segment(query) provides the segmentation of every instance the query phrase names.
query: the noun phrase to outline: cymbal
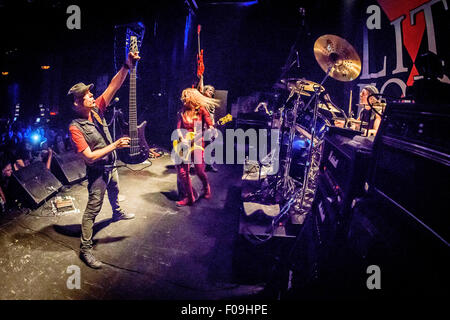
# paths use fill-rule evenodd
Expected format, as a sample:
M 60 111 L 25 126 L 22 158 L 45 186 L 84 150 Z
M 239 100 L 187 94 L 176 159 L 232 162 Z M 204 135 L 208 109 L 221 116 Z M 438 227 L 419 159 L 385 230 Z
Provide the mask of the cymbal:
M 310 94 L 303 89 L 297 86 L 297 82 L 302 80 L 303 79 L 295 78 L 287 78 L 289 79 L 284 79 L 280 80 L 282 88 L 287 90 L 290 91 L 294 90 L 295 93 L 307 96 L 310 96 Z
M 341 111 L 335 107 L 330 103 L 326 103 L 319 102 L 318 106 L 321 110 L 322 109 L 333 112 L 334 113 L 341 113 Z
M 319 84 L 312 81 L 307 80 L 303 79 L 299 79 L 296 83 L 296 86 L 306 91 L 315 92 L 315 89 L 313 88 L 320 88 L 320 92 L 322 92 L 325 90 L 323 86 Z
M 317 39 L 314 45 L 314 54 L 317 61 L 321 68 L 326 72 L 331 68 L 329 75 L 333 78 L 340 81 L 351 81 L 356 79 L 359 75 L 361 71 L 361 61 L 358 54 L 354 48 L 344 39 L 334 35 L 323 35 Z

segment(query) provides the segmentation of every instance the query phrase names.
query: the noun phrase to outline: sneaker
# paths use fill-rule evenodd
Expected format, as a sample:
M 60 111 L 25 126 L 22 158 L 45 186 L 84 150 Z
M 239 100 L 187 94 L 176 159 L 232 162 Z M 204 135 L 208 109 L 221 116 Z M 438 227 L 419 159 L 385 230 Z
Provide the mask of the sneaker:
M 96 269 L 100 269 L 102 266 L 103 265 L 101 261 L 96 258 L 95 257 L 90 251 L 86 251 L 88 252 L 81 252 L 80 255 L 80 259 L 86 263 L 89 267 Z
M 210 166 L 210 170 L 213 172 L 218 172 L 218 169 L 213 165 L 215 164 L 211 164 Z
M 135 218 L 135 214 L 131 213 L 114 213 L 112 217 L 112 219 L 113 221 L 126 220 L 134 219 Z

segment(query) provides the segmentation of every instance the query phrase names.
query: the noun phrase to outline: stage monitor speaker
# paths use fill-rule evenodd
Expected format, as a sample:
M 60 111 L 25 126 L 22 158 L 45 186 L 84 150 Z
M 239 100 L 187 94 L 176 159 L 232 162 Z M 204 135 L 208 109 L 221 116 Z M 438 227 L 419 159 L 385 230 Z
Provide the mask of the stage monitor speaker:
M 86 166 L 83 159 L 77 154 L 73 152 L 69 152 L 61 154 L 55 155 L 54 154 L 51 165 L 51 170 L 54 175 L 64 184 L 72 184 L 80 181 L 86 178 Z
M 39 161 L 33 163 L 28 166 L 17 171 L 13 172 L 13 187 L 20 200 L 27 202 L 34 208 L 37 207 L 50 197 L 57 193 L 62 186 L 61 182 L 46 168 L 44 163 Z

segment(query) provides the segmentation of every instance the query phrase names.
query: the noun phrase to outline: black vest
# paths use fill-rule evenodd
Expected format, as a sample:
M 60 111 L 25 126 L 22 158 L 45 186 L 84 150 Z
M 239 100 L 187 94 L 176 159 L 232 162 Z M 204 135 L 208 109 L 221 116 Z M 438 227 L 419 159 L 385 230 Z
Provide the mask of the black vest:
M 105 119 L 99 111 L 97 107 L 92 109 L 100 116 L 102 121 L 101 125 L 93 115 L 92 116 L 93 122 L 83 118 L 75 119 L 71 122 L 70 126 L 75 126 L 82 132 L 85 139 L 89 147 L 93 151 L 103 148 L 112 143 L 112 139 Z M 110 166 L 115 164 L 115 161 L 117 157 L 115 150 L 113 152 L 96 161 L 92 164 L 85 163 L 89 167 L 96 167 L 108 165 Z

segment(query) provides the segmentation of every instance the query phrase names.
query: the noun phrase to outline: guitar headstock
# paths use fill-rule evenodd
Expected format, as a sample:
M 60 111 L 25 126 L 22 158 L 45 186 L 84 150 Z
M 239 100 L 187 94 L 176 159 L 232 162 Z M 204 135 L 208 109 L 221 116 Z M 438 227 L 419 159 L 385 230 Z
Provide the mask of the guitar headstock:
M 219 119 L 218 122 L 219 125 L 223 125 L 227 123 L 232 121 L 233 119 L 232 115 L 231 114 L 227 114 L 227 115 Z
M 134 53 L 138 51 L 138 44 L 137 37 L 135 36 L 130 36 L 130 40 L 129 51 L 130 52 Z
M 138 52 L 139 50 L 139 41 L 137 36 L 135 35 L 128 34 L 127 37 L 127 48 L 126 57 L 128 56 L 129 52 L 134 53 Z M 137 63 L 136 61 L 136 65 L 137 67 Z
M 135 53 L 140 51 L 139 48 L 141 47 L 143 39 L 144 31 L 145 30 L 141 30 L 141 32 L 137 32 L 134 30 L 130 28 L 128 28 L 126 32 L 126 44 L 125 48 L 126 50 L 125 54 L 127 58 L 129 52 Z

